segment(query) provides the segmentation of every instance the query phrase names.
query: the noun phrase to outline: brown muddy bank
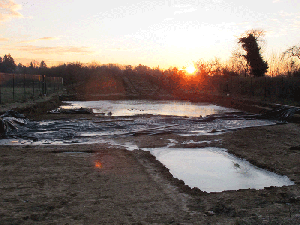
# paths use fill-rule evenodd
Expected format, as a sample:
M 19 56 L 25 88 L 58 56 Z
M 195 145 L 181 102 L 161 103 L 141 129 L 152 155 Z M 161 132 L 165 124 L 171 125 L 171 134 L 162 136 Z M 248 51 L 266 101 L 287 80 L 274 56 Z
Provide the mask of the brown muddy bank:
M 55 109 L 59 107 L 64 103 L 60 100 L 58 95 L 51 95 L 53 96 L 46 97 L 43 99 L 39 99 L 39 100 L 34 102 L 34 101 L 22 103 L 13 103 L 1 106 L 0 109 L 0 115 L 4 113 L 9 110 L 13 110 L 23 114 L 28 118 L 31 119 L 38 119 L 43 116 L 47 114 L 48 111 Z

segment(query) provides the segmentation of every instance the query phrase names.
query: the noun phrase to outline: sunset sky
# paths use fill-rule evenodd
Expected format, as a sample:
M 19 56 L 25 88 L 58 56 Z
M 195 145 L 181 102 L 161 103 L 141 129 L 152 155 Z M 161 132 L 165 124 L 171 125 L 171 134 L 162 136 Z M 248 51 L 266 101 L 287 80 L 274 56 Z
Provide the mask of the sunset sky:
M 266 31 L 264 51 L 264 56 L 273 52 L 281 52 L 294 45 L 300 45 L 300 0 L 167 0 L 152 0 L 144 1 L 130 0 L 122 1 L 110 0 L 106 1 L 74 0 L 0 0 L 0 56 L 10 53 L 17 63 L 21 62 L 26 65 L 32 60 L 45 60 L 48 65 L 60 62 L 72 62 L 79 61 L 85 63 L 94 61 L 102 64 L 111 63 L 138 65 L 142 64 L 153 67 L 167 68 L 171 66 L 181 67 L 202 59 L 209 60 L 217 57 L 225 60 L 229 58 L 233 49 L 237 46 L 237 37 L 248 29 L 262 29 Z

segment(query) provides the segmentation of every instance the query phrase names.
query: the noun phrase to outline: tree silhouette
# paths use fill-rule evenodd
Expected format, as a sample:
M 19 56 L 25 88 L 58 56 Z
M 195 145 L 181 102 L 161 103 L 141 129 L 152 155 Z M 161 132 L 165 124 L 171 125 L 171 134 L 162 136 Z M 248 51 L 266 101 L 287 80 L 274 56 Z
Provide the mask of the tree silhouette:
M 39 68 L 42 69 L 48 68 L 47 67 L 47 66 L 45 62 L 46 61 L 41 61 Z
M 298 57 L 296 58 L 300 59 L 300 47 L 296 46 L 294 46 L 286 50 L 283 54 L 283 56 L 287 56 L 286 55 L 289 57 Z
M 20 63 L 19 63 L 16 68 L 16 72 L 19 74 L 26 74 L 27 70 L 27 67 Z
M 246 55 L 242 55 L 246 60 L 250 68 L 250 72 L 253 76 L 257 77 L 261 77 L 264 76 L 268 69 L 268 63 L 263 60 L 260 52 L 261 48 L 258 44 L 258 39 L 265 34 L 264 33 L 264 32 L 260 30 L 250 30 L 245 33 L 242 37 L 238 39 L 238 43 L 242 44 L 242 48 L 246 51 Z
M 1 67 L 1 72 L 7 73 L 11 73 L 15 71 L 16 67 L 15 61 L 14 60 L 10 54 L 6 55 L 5 55 L 2 60 Z

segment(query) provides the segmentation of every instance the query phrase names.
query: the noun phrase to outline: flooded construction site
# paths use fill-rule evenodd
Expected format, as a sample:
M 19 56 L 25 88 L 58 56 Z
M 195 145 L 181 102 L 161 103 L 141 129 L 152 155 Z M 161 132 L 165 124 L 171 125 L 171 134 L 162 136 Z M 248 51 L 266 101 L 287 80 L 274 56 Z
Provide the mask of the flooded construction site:
M 191 188 L 196 187 L 205 192 L 221 192 L 225 190 L 233 190 L 253 188 L 258 189 L 273 186 L 285 186 L 295 184 L 289 178 L 257 167 L 245 160 L 228 153 L 226 148 L 222 148 L 222 141 L 219 136 L 227 132 L 234 132 L 242 128 L 276 125 L 277 121 L 260 119 L 254 115 L 215 105 L 203 103 L 194 103 L 183 101 L 155 101 L 141 100 L 107 101 L 77 101 L 69 102 L 50 113 L 64 115 L 56 119 L 35 121 L 19 118 L 6 117 L 12 127 L 4 138 L 0 139 L 0 145 L 64 145 L 105 143 L 112 147 L 121 146 L 131 151 L 138 150 L 148 151 L 169 169 L 173 176 L 184 181 Z M 94 117 L 71 118 L 73 113 L 92 113 Z M 82 154 L 82 152 L 73 152 L 73 155 Z

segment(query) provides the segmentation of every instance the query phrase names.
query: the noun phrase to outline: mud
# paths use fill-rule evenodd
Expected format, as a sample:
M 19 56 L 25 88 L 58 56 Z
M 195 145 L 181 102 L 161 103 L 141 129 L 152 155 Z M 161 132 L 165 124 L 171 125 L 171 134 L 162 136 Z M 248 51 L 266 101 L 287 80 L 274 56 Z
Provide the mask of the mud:
M 295 185 L 284 187 L 269 187 L 262 190 L 249 189 L 216 193 L 207 193 L 195 188 L 188 187 L 184 182 L 173 177 L 165 166 L 158 161 L 148 152 L 139 150 L 128 151 L 124 148 L 105 144 L 54 146 L 34 146 L 30 145 L 18 146 L 0 146 L 0 189 L 0 224 L 300 224 L 300 152 L 298 148 L 300 144 L 300 124 L 291 123 L 280 125 L 246 128 L 219 134 L 217 139 L 211 135 L 191 136 L 181 136 L 175 133 L 159 133 L 155 135 L 142 134 L 120 137 L 117 141 L 121 143 L 131 142 L 140 148 L 165 146 L 170 143 L 170 139 L 175 140 L 174 147 L 219 147 L 226 148 L 231 153 L 247 160 L 253 164 L 282 175 L 286 175 L 295 182 Z M 41 114 L 34 118 L 63 119 L 66 115 Z M 73 118 L 93 118 L 95 115 L 68 115 L 68 119 Z
M 107 224 L 138 224 L 159 223 L 163 224 L 189 222 L 195 222 L 195 218 L 189 213 L 187 203 L 190 197 L 186 194 L 182 193 L 166 179 L 154 170 L 156 161 L 148 154 L 129 152 L 123 149 L 108 148 L 110 146 L 86 145 L 79 149 L 73 146 L 63 147 L 3 147 L 1 151 L 1 207 L 0 218 L 1 224 Z M 165 168 L 158 164 L 158 169 Z

